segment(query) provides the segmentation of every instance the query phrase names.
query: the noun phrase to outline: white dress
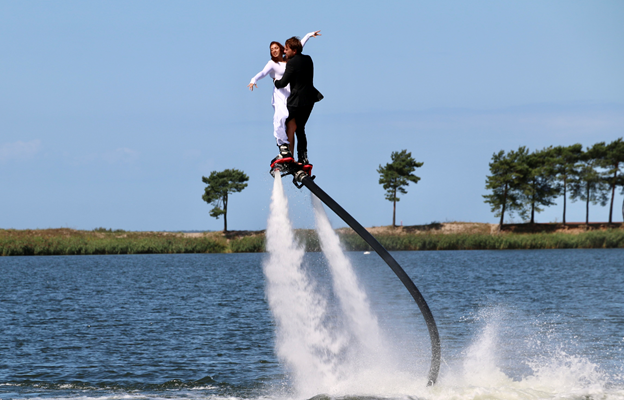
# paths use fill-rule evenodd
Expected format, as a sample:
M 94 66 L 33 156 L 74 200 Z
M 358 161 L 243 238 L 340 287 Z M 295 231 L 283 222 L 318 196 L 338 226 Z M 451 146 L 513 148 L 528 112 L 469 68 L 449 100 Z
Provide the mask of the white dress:
M 289 144 L 286 132 L 285 122 L 288 115 L 287 104 L 287 99 L 290 93 L 290 88 L 288 84 L 286 87 L 278 89 L 274 87 L 272 97 L 271 103 L 274 109 L 273 125 L 274 127 L 274 135 L 278 145 L 285 144 Z M 278 80 L 282 78 L 285 71 L 286 62 L 277 62 L 270 60 L 262 70 L 251 79 L 250 83 L 255 84 L 261 79 L 268 75 L 272 78 Z M 308 39 L 313 36 L 314 32 L 308 33 L 301 41 L 303 47 Z

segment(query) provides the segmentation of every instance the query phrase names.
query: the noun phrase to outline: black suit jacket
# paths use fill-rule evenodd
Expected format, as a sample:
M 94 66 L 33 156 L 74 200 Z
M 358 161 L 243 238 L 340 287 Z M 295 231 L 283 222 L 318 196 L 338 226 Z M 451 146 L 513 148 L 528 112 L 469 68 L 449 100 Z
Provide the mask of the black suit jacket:
M 296 54 L 293 58 L 289 59 L 286 65 L 285 72 L 281 80 L 275 80 L 275 87 L 282 88 L 290 83 L 290 94 L 287 101 L 287 107 L 296 107 L 309 106 L 323 99 L 323 95 L 314 87 L 313 83 L 314 69 L 313 62 L 310 56 L 302 54 Z

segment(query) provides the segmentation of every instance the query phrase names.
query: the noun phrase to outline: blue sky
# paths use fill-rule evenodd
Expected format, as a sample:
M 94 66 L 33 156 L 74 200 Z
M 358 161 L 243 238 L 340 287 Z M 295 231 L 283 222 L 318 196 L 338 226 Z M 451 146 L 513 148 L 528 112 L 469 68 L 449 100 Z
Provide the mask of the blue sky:
M 422 179 L 397 204 L 397 221 L 408 225 L 450 221 L 497 222 L 482 198 L 491 154 L 525 145 L 532 150 L 551 145 L 592 144 L 624 137 L 624 2 L 618 1 L 389 1 L 376 3 L 321 1 L 312 2 L 100 1 L 0 1 L 0 208 L 0 228 L 108 228 L 132 230 L 222 230 L 222 220 L 209 217 L 210 206 L 201 200 L 204 186 L 200 178 L 217 169 L 240 168 L 250 176 L 249 188 L 231 197 L 228 219 L 229 229 L 265 229 L 272 186 L 267 163 L 278 153 L 272 134 L 271 82 L 265 78 L 251 94 L 245 85 L 268 62 L 268 43 L 320 29 L 323 36 L 311 39 L 305 50 L 315 61 L 315 84 L 325 97 L 316 107 L 308 124 L 309 155 L 319 184 L 365 226 L 390 225 L 393 210 L 378 182 L 377 167 L 389 161 L 391 151 L 406 149 L 425 165 L 416 172 Z M 288 185 L 292 217 L 296 227 L 312 227 L 313 220 L 308 193 Z M 560 204 L 537 215 L 537 222 L 561 221 Z M 584 221 L 584 203 L 570 203 L 568 221 Z M 606 221 L 607 207 L 591 206 L 590 221 Z M 615 221 L 621 221 L 622 195 L 616 196 Z M 334 218 L 335 227 L 345 225 Z

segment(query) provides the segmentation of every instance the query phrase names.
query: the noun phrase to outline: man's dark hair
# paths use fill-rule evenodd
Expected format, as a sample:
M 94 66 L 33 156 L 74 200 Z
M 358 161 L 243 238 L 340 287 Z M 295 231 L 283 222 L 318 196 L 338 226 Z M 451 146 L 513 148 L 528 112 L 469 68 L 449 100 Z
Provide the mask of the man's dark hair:
M 300 40 L 296 37 L 294 36 L 285 41 L 285 46 L 288 46 L 291 50 L 296 50 L 297 54 L 301 54 L 303 47 Z

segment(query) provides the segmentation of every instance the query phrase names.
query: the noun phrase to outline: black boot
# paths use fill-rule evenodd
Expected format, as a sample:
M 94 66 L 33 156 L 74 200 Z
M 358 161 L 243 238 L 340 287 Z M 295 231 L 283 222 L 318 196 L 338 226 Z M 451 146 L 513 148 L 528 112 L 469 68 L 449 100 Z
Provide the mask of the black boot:
M 303 152 L 298 155 L 298 163 L 304 165 L 310 165 L 310 163 L 308 159 L 307 152 Z

